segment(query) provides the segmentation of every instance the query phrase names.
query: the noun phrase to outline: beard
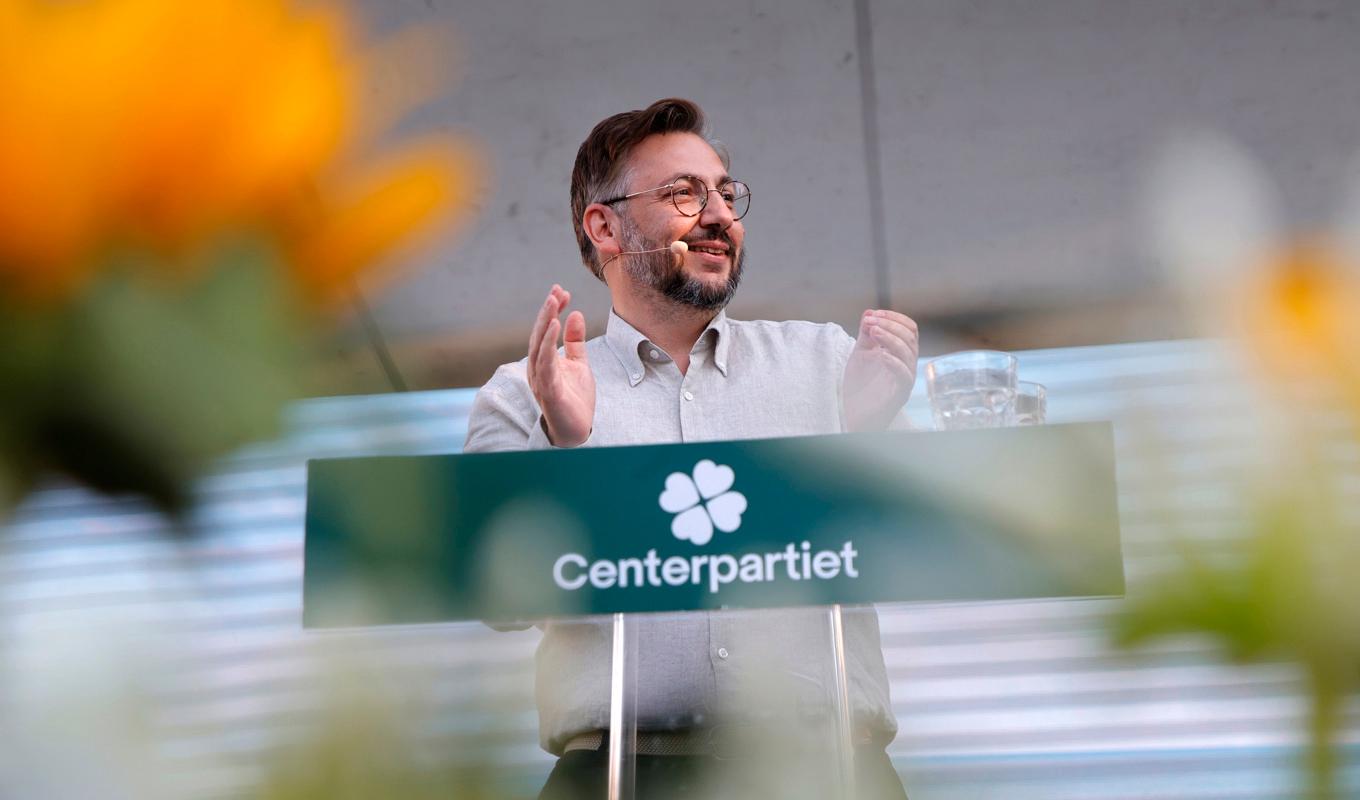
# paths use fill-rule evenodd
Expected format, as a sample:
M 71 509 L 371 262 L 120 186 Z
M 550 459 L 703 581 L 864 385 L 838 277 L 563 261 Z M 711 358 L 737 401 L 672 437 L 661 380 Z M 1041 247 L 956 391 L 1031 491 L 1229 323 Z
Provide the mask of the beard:
M 742 248 L 733 261 L 728 277 L 722 284 L 714 285 L 688 274 L 684 269 L 683 256 L 677 256 L 668 250 L 634 255 L 624 260 L 624 271 L 640 285 L 650 288 L 675 303 L 699 310 L 714 311 L 724 308 L 731 300 L 739 286 L 746 252 Z M 668 246 L 670 241 L 660 245 L 650 241 L 631 222 L 625 220 L 620 238 L 625 251 L 644 251 Z M 720 241 L 729 245 L 729 254 L 737 248 L 725 232 L 715 227 L 696 229 L 694 238 Z

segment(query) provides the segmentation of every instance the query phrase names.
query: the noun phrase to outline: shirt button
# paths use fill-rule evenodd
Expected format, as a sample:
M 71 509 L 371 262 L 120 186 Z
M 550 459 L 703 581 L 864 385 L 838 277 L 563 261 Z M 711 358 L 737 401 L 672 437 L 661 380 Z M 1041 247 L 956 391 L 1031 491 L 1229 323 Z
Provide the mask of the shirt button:
M 691 391 L 686 390 L 683 394 L 683 398 L 687 401 L 692 401 L 694 396 Z
M 728 649 L 720 647 L 717 651 L 717 655 L 721 658 L 724 659 L 728 658 L 729 654 Z
M 660 353 L 657 349 L 653 349 L 649 351 L 650 357 L 654 360 L 658 360 L 660 357 Z

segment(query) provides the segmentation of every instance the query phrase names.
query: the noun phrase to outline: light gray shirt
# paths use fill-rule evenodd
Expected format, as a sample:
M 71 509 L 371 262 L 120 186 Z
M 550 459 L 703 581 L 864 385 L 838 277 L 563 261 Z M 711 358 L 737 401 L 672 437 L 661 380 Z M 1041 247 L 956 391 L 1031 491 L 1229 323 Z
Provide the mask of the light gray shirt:
M 671 357 L 612 311 L 605 334 L 585 344 L 596 386 L 596 408 L 588 446 L 728 440 L 832 433 L 844 430 L 840 381 L 855 341 L 838 325 L 805 322 L 735 321 L 720 312 L 694 344 L 689 369 L 682 375 Z M 812 718 L 827 711 L 833 687 L 829 619 L 826 608 L 641 615 L 638 619 L 638 726 L 645 730 L 683 729 L 715 722 L 726 713 L 757 717 L 766 712 Z M 545 622 L 537 656 L 536 692 L 542 746 L 556 755 L 575 734 L 609 727 L 612 623 L 595 619 Z M 465 453 L 550 448 L 526 374 L 526 360 L 501 366 L 477 395 L 470 416 Z M 875 612 L 868 608 L 845 609 L 844 618 L 851 703 L 856 725 L 886 744 L 896 732 Z

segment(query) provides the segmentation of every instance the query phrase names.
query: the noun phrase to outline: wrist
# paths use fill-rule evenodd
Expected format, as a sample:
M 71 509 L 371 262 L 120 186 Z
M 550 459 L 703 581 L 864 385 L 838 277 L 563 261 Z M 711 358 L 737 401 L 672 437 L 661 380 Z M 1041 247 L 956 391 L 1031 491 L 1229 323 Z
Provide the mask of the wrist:
M 556 448 L 572 448 L 577 447 L 587 442 L 594 429 L 588 429 L 584 434 L 570 435 L 555 431 L 549 423 L 545 416 L 540 416 L 539 421 L 540 426 L 550 445 Z
M 881 408 L 869 408 L 853 402 L 847 404 L 843 410 L 843 420 L 844 430 L 851 433 L 866 432 L 879 432 L 887 430 L 896 412 L 890 413 Z

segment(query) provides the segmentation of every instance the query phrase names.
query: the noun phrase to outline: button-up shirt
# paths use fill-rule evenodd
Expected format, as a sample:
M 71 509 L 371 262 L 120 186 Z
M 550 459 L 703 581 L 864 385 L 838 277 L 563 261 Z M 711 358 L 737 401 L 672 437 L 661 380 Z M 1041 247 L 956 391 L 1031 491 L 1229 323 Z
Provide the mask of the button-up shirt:
M 606 334 L 586 342 L 587 357 L 596 382 L 596 403 L 592 432 L 583 446 L 597 446 L 728 440 L 842 432 L 841 378 L 855 341 L 837 325 L 805 322 L 736 321 L 719 312 L 696 341 L 684 375 L 665 351 L 611 311 Z M 683 729 L 714 723 L 734 712 L 744 717 L 824 715 L 834 690 L 829 615 L 825 608 L 640 615 L 636 627 L 639 730 Z M 612 624 L 594 619 L 545 621 L 536 659 L 536 690 L 542 746 L 557 754 L 575 734 L 609 727 Z M 469 419 L 465 452 L 551 448 L 526 375 L 526 360 L 501 366 L 477 395 Z M 885 743 L 896 733 L 875 612 L 857 607 L 843 612 L 852 711 L 857 725 Z M 769 702 L 793 707 L 763 708 Z

